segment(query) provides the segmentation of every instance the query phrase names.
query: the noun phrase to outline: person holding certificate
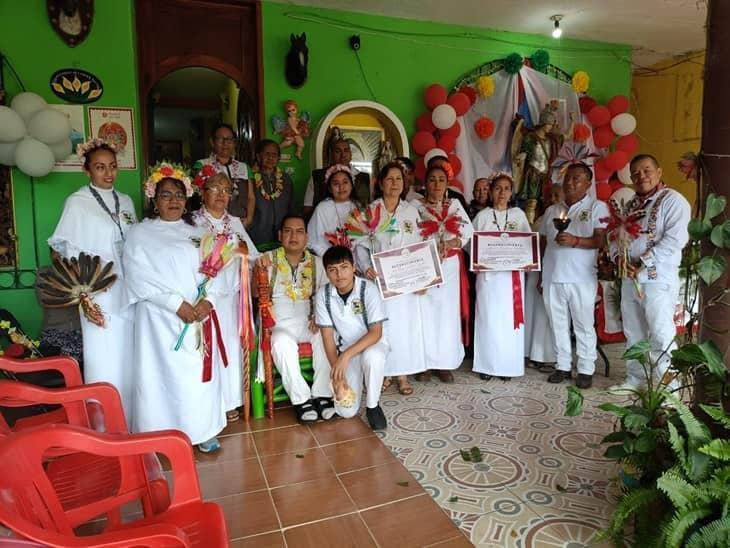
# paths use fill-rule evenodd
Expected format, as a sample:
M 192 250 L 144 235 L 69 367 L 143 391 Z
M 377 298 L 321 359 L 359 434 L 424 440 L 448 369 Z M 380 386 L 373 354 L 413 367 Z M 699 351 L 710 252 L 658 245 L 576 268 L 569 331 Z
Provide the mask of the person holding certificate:
M 512 271 L 499 271 L 495 272 L 480 272 L 477 277 L 476 291 L 477 295 L 474 337 L 474 348 L 473 369 L 484 381 L 496 377 L 507 380 L 524 374 L 524 316 L 522 303 L 524 302 L 524 276 L 522 272 Z M 509 174 L 499 173 L 492 177 L 490 185 L 491 206 L 480 211 L 473 221 L 474 231 L 521 232 L 530 232 L 531 228 L 523 211 L 516 207 L 509 207 L 512 196 L 513 182 Z
M 470 240 L 473 229 L 470 219 L 459 200 L 447 198 L 448 183 L 453 177 L 453 172 L 449 163 L 427 169 L 426 178 L 426 197 L 412 202 L 418 209 L 421 216 L 419 228 L 423 238 L 437 241 L 442 260 L 443 284 L 429 288 L 421 303 L 424 318 L 429 319 L 423 323 L 424 339 L 433 343 L 425 347 L 427 370 L 416 375 L 416 380 L 429 381 L 433 370 L 442 382 L 449 383 L 454 381 L 452 371 L 460 367 L 465 355 L 464 344 L 468 342 L 469 326 L 469 285 L 463 250 Z
M 372 265 L 370 254 L 397 248 L 405 245 L 423 241 L 418 229 L 420 218 L 417 208 L 403 200 L 408 190 L 405 185 L 404 169 L 399 162 L 390 162 L 380 170 L 378 179 L 379 184 L 375 192 L 381 196 L 370 205 L 371 218 L 378 218 L 381 222 L 370 238 L 360 238 L 354 246 L 359 269 L 371 280 L 377 280 L 377 274 Z M 423 299 L 423 292 L 400 295 L 385 301 L 386 315 L 388 319 L 385 326 L 386 339 L 394 342 L 387 357 L 385 374 L 389 377 L 394 376 L 398 378 L 398 391 L 403 395 L 413 394 L 413 387 L 408 383 L 407 375 L 419 373 L 425 369 L 425 348 L 421 307 Z M 383 390 L 387 389 L 391 382 L 389 378 L 383 382 Z

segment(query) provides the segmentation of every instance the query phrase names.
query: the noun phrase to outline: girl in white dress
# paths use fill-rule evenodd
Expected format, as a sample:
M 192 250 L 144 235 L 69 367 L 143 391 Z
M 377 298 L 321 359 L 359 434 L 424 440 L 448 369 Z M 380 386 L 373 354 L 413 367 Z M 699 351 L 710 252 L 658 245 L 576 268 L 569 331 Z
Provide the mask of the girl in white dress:
M 355 250 L 359 269 L 371 280 L 376 280 L 377 275 L 371 264 L 370 253 L 383 251 L 422 241 L 418 227 L 420 217 L 417 209 L 403 199 L 407 191 L 403 168 L 399 162 L 390 162 L 379 172 L 377 193 L 382 195 L 369 206 L 380 210 L 380 218 L 387 222 L 393 222 L 391 230 L 377 232 L 372 240 L 365 238 L 358 241 Z M 392 342 L 386 365 L 386 376 L 397 376 L 398 390 L 403 396 L 414 393 L 406 375 L 419 373 L 425 370 L 425 350 L 421 304 L 425 293 L 404 295 L 385 301 L 387 319 L 384 329 L 388 340 Z M 391 384 L 389 379 L 383 383 L 383 391 Z
M 214 304 L 217 298 L 231 294 L 235 289 L 224 286 L 229 280 L 222 274 L 211 278 L 205 297 L 198 302 L 198 288 L 204 279 L 199 248 L 205 229 L 195 226 L 186 209 L 186 199 L 193 195 L 190 180 L 180 172 L 154 181 L 156 174 L 154 170 L 146 186 L 146 195 L 152 194 L 150 217 L 131 230 L 125 246 L 124 266 L 127 273 L 130 304 L 136 304 L 135 324 L 136 344 L 134 364 L 134 397 L 133 430 L 138 432 L 166 429 L 182 430 L 202 452 L 211 452 L 221 448 L 216 436 L 226 425 L 226 406 L 222 391 L 223 376 L 221 371 L 210 366 L 211 360 L 204 359 L 199 322 L 213 321 Z M 222 349 L 214 324 L 204 347 Z M 192 324 L 178 349 L 176 344 L 186 324 Z
M 477 292 L 473 369 L 484 380 L 490 380 L 493 376 L 507 380 L 524 374 L 524 319 L 519 304 L 524 303 L 524 275 L 520 272 L 482 272 L 477 274 Z M 513 185 L 511 177 L 505 174 L 498 174 L 491 179 L 490 194 L 492 206 L 484 209 L 473 220 L 474 231 L 518 231 L 531 232 L 530 226 L 524 213 L 520 208 L 509 207 Z
M 86 383 L 99 382 L 109 382 L 117 388 L 121 396 L 127 420 L 131 420 L 132 368 L 134 339 L 133 320 L 133 311 L 125 310 L 125 278 L 122 263 L 122 249 L 129 230 L 137 220 L 132 199 L 127 195 L 118 192 L 113 188 L 118 172 L 115 148 L 98 138 L 77 147 L 77 151 L 90 181 L 66 199 L 61 217 L 52 235 L 48 241 L 49 246 L 65 258 L 78 257 L 81 252 L 94 256 L 99 256 L 103 262 L 114 262 L 113 271 L 118 280 L 106 291 L 94 296 L 94 301 L 102 308 L 106 325 L 102 328 L 88 320 L 81 314 L 81 326 L 83 337 L 84 379 Z
M 473 231 L 472 225 L 466 212 L 458 200 L 448 200 L 447 195 L 448 182 L 453 176 L 449 165 L 431 167 L 426 174 L 426 197 L 411 202 L 418 209 L 421 217 L 420 231 L 423 236 L 437 241 L 442 258 L 442 269 L 444 284 L 429 289 L 420 302 L 425 320 L 423 325 L 427 371 L 416 375 L 416 380 L 429 381 L 432 369 L 442 382 L 453 382 L 452 371 L 460 366 L 464 358 L 464 341 L 463 334 L 468 333 L 468 295 L 469 289 L 464 260 L 463 247 L 467 246 Z
M 353 186 L 353 179 L 350 167 L 342 164 L 337 164 L 327 169 L 325 173 L 325 179 L 329 193 L 328 197 L 317 205 L 307 227 L 310 249 L 317 255 L 321 257 L 327 249 L 336 244 L 351 248 L 352 246 L 350 238 L 345 234 L 344 227 L 350 213 L 356 206 L 351 197 Z
M 224 366 L 220 352 L 214 350 L 215 369 L 221 371 L 223 375 L 222 387 L 227 419 L 232 422 L 239 418 L 238 407 L 242 406 L 243 400 L 247 395 L 243 393 L 243 353 L 241 348 L 240 327 L 240 320 L 245 322 L 251 318 L 250 309 L 239 314 L 239 299 L 241 272 L 240 258 L 235 258 L 219 275 L 229 278 L 224 286 L 232 291 L 217 298 L 216 309 L 226 350 L 228 365 Z M 229 214 L 227 208 L 233 192 L 232 183 L 226 174 L 211 172 L 204 168 L 196 177 L 194 183 L 198 187 L 204 205 L 193 216 L 194 223 L 215 234 L 224 234 L 237 246 L 242 243 L 247 245 L 250 266 L 254 263 L 259 254 L 239 218 Z

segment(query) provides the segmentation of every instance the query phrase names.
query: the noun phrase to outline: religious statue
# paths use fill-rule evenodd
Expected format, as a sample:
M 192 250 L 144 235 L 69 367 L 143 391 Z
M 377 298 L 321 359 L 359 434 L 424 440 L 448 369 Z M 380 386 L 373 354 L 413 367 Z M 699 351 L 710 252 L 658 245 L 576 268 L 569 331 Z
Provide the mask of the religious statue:
M 559 132 L 557 113 L 557 101 L 552 101 L 541 111 L 538 123 L 533 130 L 528 130 L 523 127 L 524 120 L 520 119 L 514 131 L 511 148 L 512 156 L 512 171 L 515 188 L 514 193 L 524 202 L 525 213 L 529 222 L 533 223 L 537 215 L 538 208 L 541 204 L 543 190 L 551 184 L 551 168 L 565 139 L 565 135 Z M 570 114 L 571 126 L 566 135 L 571 135 L 573 130 L 573 113 Z
M 272 124 L 276 132 L 284 138 L 280 144 L 281 148 L 286 148 L 292 145 L 296 146 L 295 154 L 298 159 L 302 159 L 303 155 L 303 150 L 305 145 L 304 138 L 309 137 L 310 128 L 309 127 L 310 115 L 306 112 L 299 113 L 299 108 L 297 104 L 294 100 L 288 100 L 283 104 L 288 118 L 283 119 L 275 114 L 272 118 Z

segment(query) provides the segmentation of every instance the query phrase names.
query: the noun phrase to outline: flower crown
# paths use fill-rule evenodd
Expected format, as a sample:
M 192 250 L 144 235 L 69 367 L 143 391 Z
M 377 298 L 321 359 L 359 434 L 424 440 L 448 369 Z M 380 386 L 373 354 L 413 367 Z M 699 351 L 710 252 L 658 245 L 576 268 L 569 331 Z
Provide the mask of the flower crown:
M 512 178 L 511 174 L 501 171 L 497 171 L 489 176 L 487 179 L 489 182 L 489 187 L 491 187 L 497 179 L 502 178 L 506 178 L 513 182 L 513 178 Z
M 183 167 L 177 164 L 173 164 L 168 162 L 161 162 L 150 168 L 150 174 L 144 185 L 145 196 L 149 198 L 154 198 L 155 194 L 156 186 L 162 179 L 167 178 L 175 179 L 181 181 L 185 187 L 186 191 L 186 195 L 189 199 L 193 194 L 193 189 L 190 178 L 186 173 Z
M 95 138 L 83 143 L 77 145 L 76 152 L 77 156 L 84 165 L 86 162 L 86 158 L 89 153 L 102 147 L 107 147 L 113 151 L 116 155 L 116 147 L 114 143 L 108 142 L 100 138 Z
M 200 190 L 198 191 L 202 191 L 207 180 L 218 173 L 214 166 L 210 164 L 205 164 L 195 177 L 192 184 Z
M 352 171 L 350 167 L 342 164 L 336 164 L 331 166 L 326 170 L 324 179 L 326 183 L 332 175 L 338 172 L 347 172 L 352 178 Z

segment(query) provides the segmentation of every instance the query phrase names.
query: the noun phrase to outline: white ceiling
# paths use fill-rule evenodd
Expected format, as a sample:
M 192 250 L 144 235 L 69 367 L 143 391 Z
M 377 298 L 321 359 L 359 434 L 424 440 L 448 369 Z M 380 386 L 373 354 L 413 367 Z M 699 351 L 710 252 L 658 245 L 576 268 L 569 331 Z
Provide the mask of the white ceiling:
M 536 34 L 550 34 L 552 28 L 551 15 L 561 14 L 565 17 L 561 23 L 564 37 L 630 45 L 634 47 L 634 63 L 639 66 L 646 66 L 669 57 L 704 49 L 705 45 L 705 22 L 707 10 L 707 0 L 297 0 L 290 3 L 397 17 Z

